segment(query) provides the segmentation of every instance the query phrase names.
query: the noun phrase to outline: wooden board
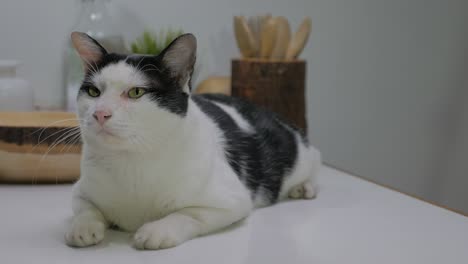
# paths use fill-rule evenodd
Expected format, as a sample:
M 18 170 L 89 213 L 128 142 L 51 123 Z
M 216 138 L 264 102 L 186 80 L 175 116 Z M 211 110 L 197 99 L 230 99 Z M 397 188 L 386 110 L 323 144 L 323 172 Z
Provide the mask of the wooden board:
M 79 163 L 81 154 L 81 143 L 77 134 L 71 134 L 71 132 L 77 131 L 79 125 L 76 118 L 75 114 L 64 112 L 0 112 L 0 182 L 22 182 L 26 183 L 47 182 L 68 182 L 76 180 L 79 176 Z

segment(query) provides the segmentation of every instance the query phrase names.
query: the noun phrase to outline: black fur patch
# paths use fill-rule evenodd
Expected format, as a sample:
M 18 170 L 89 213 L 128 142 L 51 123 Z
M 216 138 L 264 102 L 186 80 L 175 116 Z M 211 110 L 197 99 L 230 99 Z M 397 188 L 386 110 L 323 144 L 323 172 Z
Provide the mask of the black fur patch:
M 230 165 L 252 193 L 254 199 L 259 190 L 262 190 L 262 194 L 266 196 L 270 203 L 274 203 L 278 198 L 283 180 L 294 166 L 298 153 L 298 148 L 293 131 L 273 113 L 237 98 L 221 95 L 193 95 L 192 99 L 218 126 L 223 132 L 226 140 L 225 145 L 225 151 L 226 157 Z M 214 102 L 216 102 L 227 105 L 234 108 L 248 121 L 255 131 L 251 133 L 243 131 L 227 113 Z
M 136 55 L 130 56 L 112 53 L 103 55 L 102 59 L 87 72 L 85 74 L 85 80 L 80 89 L 78 96 L 82 95 L 90 84 L 88 81 L 95 71 L 99 73 L 104 67 L 124 61 L 128 64 L 138 69 L 141 73 L 145 75 L 150 82 L 150 87 L 148 87 L 148 93 L 151 99 L 157 103 L 160 107 L 164 108 L 173 113 L 183 116 L 186 114 L 188 105 L 188 94 L 183 91 L 183 87 L 178 86 L 178 79 L 172 77 L 162 62 L 160 57 L 152 56 L 138 56 Z
M 183 87 L 179 86 L 177 78 L 169 77 L 172 76 L 162 62 L 160 57 L 144 56 L 132 56 L 127 59 L 126 62 L 140 70 L 150 81 L 152 86 L 149 90 L 151 97 L 157 104 L 173 113 L 183 116 L 186 114 L 188 105 L 188 94 L 183 91 Z
M 203 96 L 210 100 L 228 105 L 237 109 L 241 115 L 249 121 L 250 124 L 257 121 L 259 117 L 257 111 L 260 111 L 264 113 L 264 117 L 275 119 L 276 122 L 294 131 L 300 135 L 304 144 L 308 146 L 308 140 L 306 135 L 304 131 L 286 121 L 284 118 L 273 112 L 265 109 L 261 107 L 256 106 L 241 99 L 236 97 L 226 96 L 219 94 L 207 94 Z

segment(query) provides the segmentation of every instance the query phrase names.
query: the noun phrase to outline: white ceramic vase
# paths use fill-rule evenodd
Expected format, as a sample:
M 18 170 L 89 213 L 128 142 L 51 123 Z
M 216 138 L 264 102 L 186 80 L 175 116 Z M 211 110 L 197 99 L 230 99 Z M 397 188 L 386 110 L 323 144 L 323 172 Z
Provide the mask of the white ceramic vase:
M 16 69 L 19 64 L 17 61 L 5 60 L 0 60 L 0 111 L 33 111 L 33 104 L 34 96 L 33 91 L 27 81 L 20 79 L 16 77 Z

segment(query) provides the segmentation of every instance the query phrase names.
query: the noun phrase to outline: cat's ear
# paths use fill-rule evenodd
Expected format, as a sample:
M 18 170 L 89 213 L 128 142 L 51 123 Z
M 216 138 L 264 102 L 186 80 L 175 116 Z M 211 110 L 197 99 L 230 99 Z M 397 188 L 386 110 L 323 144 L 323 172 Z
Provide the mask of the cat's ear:
M 196 47 L 197 45 L 195 36 L 192 34 L 183 34 L 175 39 L 168 47 L 161 52 L 159 56 L 161 59 L 165 68 L 171 76 L 173 78 L 175 78 L 180 86 L 184 86 L 190 78 L 193 71 L 194 66 L 196 58 Z
M 88 35 L 84 33 L 78 32 L 73 32 L 71 35 L 71 39 L 74 47 L 83 61 L 83 64 L 86 70 L 87 71 L 93 68 L 103 57 L 107 52 L 96 40 L 92 38 Z

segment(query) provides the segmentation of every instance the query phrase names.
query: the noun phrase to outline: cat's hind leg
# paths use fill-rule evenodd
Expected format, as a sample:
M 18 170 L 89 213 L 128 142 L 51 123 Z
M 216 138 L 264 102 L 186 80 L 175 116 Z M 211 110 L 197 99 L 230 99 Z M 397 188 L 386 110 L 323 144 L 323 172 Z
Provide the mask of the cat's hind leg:
M 312 199 L 316 197 L 317 191 L 316 181 L 321 165 L 321 157 L 320 152 L 311 146 L 307 149 L 302 146 L 300 148 L 300 153 L 296 167 L 292 173 L 285 179 L 280 196 L 280 198 L 285 198 L 287 197 L 295 199 Z
M 298 199 L 311 199 L 315 198 L 316 194 L 316 189 L 312 181 L 313 180 L 309 180 L 294 186 L 290 189 L 288 194 L 289 198 Z

